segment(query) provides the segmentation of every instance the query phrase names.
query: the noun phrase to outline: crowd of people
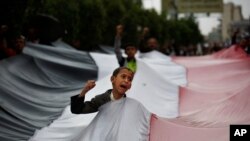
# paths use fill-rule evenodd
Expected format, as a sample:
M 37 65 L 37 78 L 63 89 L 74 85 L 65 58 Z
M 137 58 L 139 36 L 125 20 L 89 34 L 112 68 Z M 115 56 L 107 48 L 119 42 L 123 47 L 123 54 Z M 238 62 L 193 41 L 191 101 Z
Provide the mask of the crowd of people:
M 0 32 L 0 60 L 1 60 L 5 58 L 11 57 L 21 53 L 25 45 L 25 37 L 22 35 L 10 36 L 8 35 L 9 31 L 9 27 L 6 25 L 1 25 Z
M 27 41 L 29 42 L 42 44 L 51 45 L 52 42 L 55 41 L 60 38 L 64 34 L 65 30 L 63 29 L 61 24 L 56 18 L 42 14 L 39 14 L 35 16 L 30 18 L 28 22 L 21 28 L 23 28 L 21 32 L 15 31 L 15 28 L 6 24 L 2 23 L 0 25 L 0 60 L 14 56 L 19 54 L 22 53 L 23 48 L 24 48 Z
M 247 54 L 250 54 L 250 38 L 249 34 L 244 34 L 246 35 L 239 34 L 239 32 L 233 34 L 231 38 L 231 43 L 228 45 L 226 45 L 221 42 L 221 43 L 217 42 L 202 44 L 202 43 L 195 45 L 191 44 L 187 46 L 181 45 L 176 45 L 178 44 L 174 41 L 176 40 L 170 40 L 172 41 L 167 40 L 162 44 L 160 44 L 157 38 L 153 36 L 150 35 L 150 30 L 148 27 L 144 27 L 140 36 L 137 43 L 135 44 L 127 43 L 129 42 L 122 43 L 123 31 L 124 28 L 121 24 L 116 26 L 116 33 L 114 45 L 116 54 L 119 61 L 120 66 L 126 66 L 133 70 L 135 69 L 131 67 L 131 61 L 134 62 L 136 61 L 134 56 L 138 50 L 143 53 L 148 52 L 154 50 L 156 50 L 165 54 L 169 56 L 193 56 L 208 55 L 219 51 L 223 49 L 228 48 L 235 45 L 241 48 L 246 51 Z M 127 58 L 122 58 L 120 50 L 122 46 L 125 51 L 126 56 L 127 54 Z M 130 50 L 134 50 L 133 51 L 131 55 Z
M 226 46 L 222 43 L 211 43 L 207 44 L 201 43 L 196 45 L 192 44 L 188 45 L 177 45 L 174 39 L 170 40 L 166 40 L 165 42 L 161 43 L 159 41 L 155 36 L 150 35 L 150 30 L 148 27 L 144 27 L 139 37 L 138 38 L 137 43 L 125 42 L 122 41 L 124 30 L 124 25 L 120 24 L 116 26 L 116 32 L 114 40 L 114 46 L 116 55 L 119 62 L 120 66 L 130 66 L 130 69 L 135 70 L 136 68 L 134 56 L 138 50 L 143 53 L 148 52 L 153 50 L 157 50 L 167 55 L 172 56 L 195 56 L 211 54 L 220 50 L 231 46 L 235 44 L 240 44 L 249 55 L 250 53 L 250 42 L 249 35 L 245 35 L 244 37 L 239 36 L 239 32 L 235 32 L 232 36 L 230 45 Z M 27 31 L 28 33 L 26 38 L 24 35 L 20 34 L 13 36 L 9 36 L 10 32 L 8 25 L 1 25 L 0 34 L 0 60 L 16 55 L 21 53 L 25 45 L 25 41 L 37 42 L 36 31 L 37 29 L 31 28 Z M 124 59 L 121 54 L 121 48 L 125 49 L 125 52 L 128 57 Z M 72 46 L 78 49 L 80 45 L 78 41 L 76 45 L 75 40 L 72 41 Z

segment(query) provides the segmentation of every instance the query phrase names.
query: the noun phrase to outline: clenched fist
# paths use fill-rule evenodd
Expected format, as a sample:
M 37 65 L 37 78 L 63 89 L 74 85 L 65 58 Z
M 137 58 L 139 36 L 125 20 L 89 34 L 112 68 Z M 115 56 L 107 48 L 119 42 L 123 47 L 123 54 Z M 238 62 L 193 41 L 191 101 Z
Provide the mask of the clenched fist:
M 88 80 L 85 85 L 80 95 L 78 96 L 81 97 L 85 96 L 88 91 L 95 87 L 95 85 L 96 85 L 94 80 Z

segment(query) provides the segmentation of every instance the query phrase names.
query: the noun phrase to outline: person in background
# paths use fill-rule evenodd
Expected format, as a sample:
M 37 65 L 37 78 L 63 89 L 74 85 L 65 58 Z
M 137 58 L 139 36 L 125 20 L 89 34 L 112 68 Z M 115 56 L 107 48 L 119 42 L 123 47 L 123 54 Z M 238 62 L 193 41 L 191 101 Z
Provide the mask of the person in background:
M 231 38 L 231 45 L 233 45 L 237 43 L 237 39 L 239 35 L 240 31 L 239 27 L 233 34 Z
M 144 52 L 150 52 L 148 51 L 158 50 L 159 49 L 159 45 L 158 41 L 155 37 L 151 37 L 147 40 L 146 45 L 145 49 L 144 47 Z
M 16 36 L 14 47 L 17 54 L 23 53 L 22 52 L 22 51 L 25 46 L 25 37 L 21 35 L 17 37 Z
M 137 47 L 132 43 L 127 43 L 124 45 L 125 53 L 127 56 L 128 57 L 123 57 L 122 55 L 121 48 L 121 44 L 123 43 L 121 43 L 123 31 L 123 27 L 122 25 L 118 25 L 116 28 L 116 34 L 114 46 L 115 50 L 115 53 L 118 60 L 119 65 L 121 66 L 125 66 L 132 70 L 134 72 L 135 72 L 137 67 L 136 64 L 136 60 L 135 55 L 137 52 Z
M 15 50 L 11 48 L 8 42 L 8 38 L 7 35 L 9 31 L 9 29 L 8 25 L 2 24 L 4 25 L 0 25 L 0 60 L 11 57 L 16 55 L 16 54 Z
M 250 35 L 249 34 L 245 36 L 244 39 L 246 42 L 245 48 L 244 48 L 247 54 L 249 55 L 250 53 Z
M 242 35 L 238 44 L 237 42 L 236 45 L 237 45 L 242 48 L 242 49 L 246 51 L 249 45 L 250 36 L 248 35 Z
M 141 35 L 140 33 L 138 44 L 139 50 L 143 52 L 144 47 L 145 49 L 147 39 L 150 37 L 150 31 L 149 27 L 145 26 L 145 28 L 144 26 Z

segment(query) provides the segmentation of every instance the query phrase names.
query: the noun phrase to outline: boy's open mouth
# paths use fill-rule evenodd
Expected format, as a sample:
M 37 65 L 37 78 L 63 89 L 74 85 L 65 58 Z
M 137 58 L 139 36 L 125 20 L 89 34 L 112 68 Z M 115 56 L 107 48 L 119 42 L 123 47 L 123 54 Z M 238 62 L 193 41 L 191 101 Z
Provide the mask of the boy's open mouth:
M 124 89 L 127 89 L 127 86 L 123 84 L 121 84 L 120 87 Z

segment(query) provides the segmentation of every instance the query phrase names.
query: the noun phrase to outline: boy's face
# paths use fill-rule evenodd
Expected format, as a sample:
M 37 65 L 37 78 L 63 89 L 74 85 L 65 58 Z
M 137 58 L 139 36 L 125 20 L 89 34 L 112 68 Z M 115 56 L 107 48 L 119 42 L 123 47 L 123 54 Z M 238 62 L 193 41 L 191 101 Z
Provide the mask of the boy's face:
M 135 54 L 136 54 L 137 50 L 134 46 L 128 46 L 127 48 L 126 46 L 125 52 L 128 58 L 134 58 Z
M 133 78 L 133 72 L 130 71 L 126 69 L 122 69 L 117 75 L 118 76 L 113 76 L 111 77 L 111 81 L 113 86 L 113 90 L 117 92 L 117 93 L 122 95 L 125 94 L 126 91 L 131 88 L 131 86 Z

